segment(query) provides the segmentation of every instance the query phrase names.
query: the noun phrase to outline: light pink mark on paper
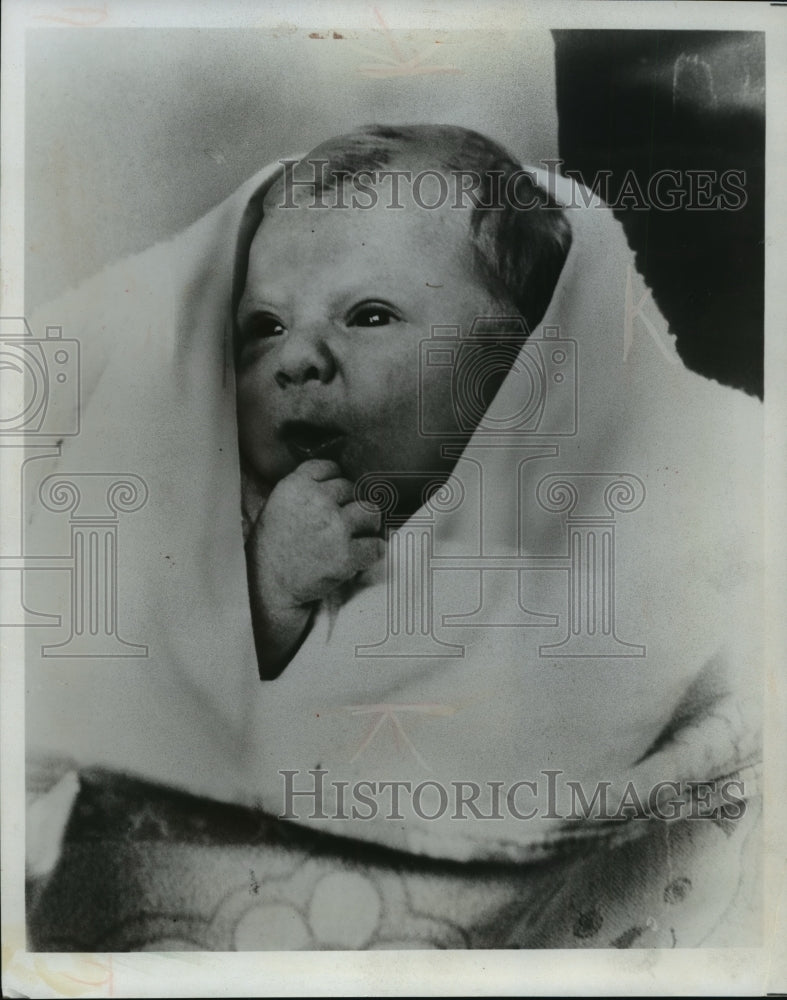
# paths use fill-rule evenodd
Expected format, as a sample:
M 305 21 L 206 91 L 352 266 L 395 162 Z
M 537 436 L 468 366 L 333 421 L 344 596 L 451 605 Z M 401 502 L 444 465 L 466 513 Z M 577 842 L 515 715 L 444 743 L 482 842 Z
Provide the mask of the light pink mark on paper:
M 394 704 L 349 705 L 342 707 L 354 715 L 368 715 L 377 716 L 367 731 L 358 748 L 350 760 L 351 763 L 356 761 L 370 745 L 385 723 L 390 722 L 398 749 L 403 743 L 416 760 L 428 770 L 429 766 L 419 753 L 412 741 L 407 735 L 399 718 L 400 713 L 409 713 L 435 717 L 453 715 L 457 711 L 457 707 L 430 703 Z
M 391 55 L 376 52 L 361 46 L 357 47 L 373 56 L 376 62 L 359 65 L 356 71 L 365 76 L 383 79 L 404 76 L 439 74 L 457 74 L 462 71 L 453 65 L 441 65 L 423 62 L 428 53 L 433 51 L 432 45 L 408 57 L 399 46 L 393 33 L 387 25 L 379 8 L 375 7 L 374 13 L 384 32 L 393 54 Z
M 62 8 L 63 14 L 43 14 L 35 15 L 36 19 L 44 20 L 76 27 L 91 27 L 96 26 L 104 22 L 108 16 L 107 4 L 105 2 L 102 7 L 76 7 Z

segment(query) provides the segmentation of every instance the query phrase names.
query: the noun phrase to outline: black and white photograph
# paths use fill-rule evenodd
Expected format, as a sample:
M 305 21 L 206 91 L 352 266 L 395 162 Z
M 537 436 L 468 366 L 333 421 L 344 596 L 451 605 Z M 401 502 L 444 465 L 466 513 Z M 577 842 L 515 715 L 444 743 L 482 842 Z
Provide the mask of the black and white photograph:
M 752 3 L 384 4 L 105 2 L 78 7 L 18 0 L 4 5 L 1 364 L 3 509 L 0 602 L 3 661 L 3 983 L 7 996 L 362 995 L 729 993 L 760 995 L 787 990 L 784 807 L 785 374 L 785 74 L 785 5 Z

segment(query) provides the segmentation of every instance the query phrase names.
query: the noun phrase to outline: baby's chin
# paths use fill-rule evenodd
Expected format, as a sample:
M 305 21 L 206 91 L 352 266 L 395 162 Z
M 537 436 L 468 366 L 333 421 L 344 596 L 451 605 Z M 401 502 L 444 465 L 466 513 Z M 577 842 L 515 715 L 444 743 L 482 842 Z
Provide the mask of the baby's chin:
M 293 454 L 287 449 L 276 449 L 274 454 L 266 456 L 241 457 L 241 465 L 246 475 L 254 480 L 261 488 L 270 492 L 278 483 L 292 475 L 303 465 L 310 461 L 333 461 L 338 467 L 340 477 L 355 483 L 364 472 L 354 472 L 344 463 L 340 452 L 328 453 L 319 452 L 299 454 Z
M 357 498 L 376 504 L 384 511 L 400 515 L 405 512 L 413 512 L 422 506 L 432 492 L 444 482 L 450 472 L 449 468 L 422 470 L 408 465 L 407 461 L 392 463 L 390 454 L 385 454 L 378 449 L 365 447 L 363 442 L 348 438 L 335 448 L 300 454 L 283 447 L 274 447 L 269 452 L 242 459 L 244 470 L 264 489 L 269 492 L 282 480 L 291 475 L 304 463 L 311 460 L 333 461 L 339 468 L 338 475 L 352 483 L 356 488 Z
M 285 453 L 275 450 L 267 454 L 248 454 L 241 449 L 240 456 L 241 469 L 246 478 L 252 480 L 259 489 L 267 494 L 282 480 L 295 471 L 299 463 Z

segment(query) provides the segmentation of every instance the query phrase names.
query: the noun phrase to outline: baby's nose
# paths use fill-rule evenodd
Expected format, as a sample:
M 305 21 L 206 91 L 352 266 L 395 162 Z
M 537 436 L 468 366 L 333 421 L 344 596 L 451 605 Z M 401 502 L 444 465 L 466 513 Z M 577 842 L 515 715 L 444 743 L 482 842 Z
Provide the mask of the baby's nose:
M 302 385 L 309 382 L 327 383 L 334 377 L 336 370 L 335 360 L 328 345 L 320 334 L 301 334 L 289 332 L 284 337 L 274 377 L 280 388 L 297 385 Z

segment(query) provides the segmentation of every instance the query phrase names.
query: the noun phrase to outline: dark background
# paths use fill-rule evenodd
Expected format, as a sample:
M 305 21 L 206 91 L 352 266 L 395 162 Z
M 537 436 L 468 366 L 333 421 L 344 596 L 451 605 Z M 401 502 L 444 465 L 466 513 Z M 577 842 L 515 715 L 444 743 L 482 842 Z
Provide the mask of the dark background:
M 745 170 L 747 203 L 736 211 L 637 210 L 632 207 L 615 210 L 656 300 L 677 338 L 678 349 L 688 368 L 761 397 L 763 385 L 765 136 L 764 37 L 761 33 L 741 32 L 567 30 L 555 32 L 559 148 L 565 170 L 578 170 L 589 183 L 599 170 L 612 170 L 611 191 L 619 190 L 626 173 L 633 169 L 644 191 L 649 177 L 660 170 Z

